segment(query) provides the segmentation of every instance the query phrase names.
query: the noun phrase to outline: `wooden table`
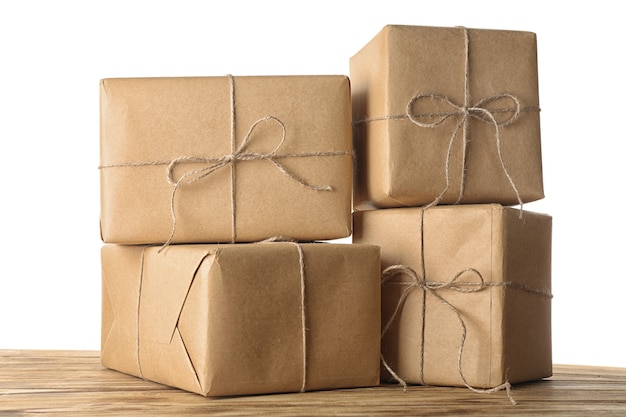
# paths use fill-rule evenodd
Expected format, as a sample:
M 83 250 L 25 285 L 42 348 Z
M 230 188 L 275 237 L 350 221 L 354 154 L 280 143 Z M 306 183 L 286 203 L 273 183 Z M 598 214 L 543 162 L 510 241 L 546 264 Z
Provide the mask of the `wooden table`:
M 30 351 L 0 350 L 0 416 L 40 416 L 44 415 L 83 416 L 109 415 L 122 416 L 134 415 L 149 416 L 197 416 L 201 415 L 222 416 L 372 416 L 379 415 L 402 416 L 418 415 L 423 416 L 443 415 L 484 416 L 488 415 L 569 416 L 626 416 L 626 369 L 563 365 L 555 365 L 553 377 L 543 381 L 513 386 L 512 394 L 519 405 L 512 405 L 504 393 L 478 394 L 462 388 L 427 387 L 411 386 L 406 393 L 395 384 L 372 388 L 229 398 L 207 398 L 101 368 L 98 351 Z

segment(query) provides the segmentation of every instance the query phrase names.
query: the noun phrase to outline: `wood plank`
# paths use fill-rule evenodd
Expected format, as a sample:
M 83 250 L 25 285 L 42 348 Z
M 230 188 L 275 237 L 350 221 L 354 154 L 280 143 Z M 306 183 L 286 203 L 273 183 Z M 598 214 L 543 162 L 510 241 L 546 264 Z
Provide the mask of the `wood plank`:
M 411 386 L 406 393 L 397 385 L 387 385 L 373 388 L 227 398 L 208 398 L 174 389 L 102 368 L 97 351 L 28 351 L 0 350 L 0 416 L 38 416 L 61 415 L 84 416 L 107 415 L 140 416 L 197 416 L 201 415 L 224 416 L 256 416 L 260 415 L 285 416 L 331 415 L 336 416 L 376 415 L 403 416 L 411 415 L 482 416 L 488 415 L 537 416 L 587 416 L 626 415 L 626 369 L 563 365 L 554 366 L 555 375 L 547 380 L 514 386 L 512 393 L 519 405 L 512 405 L 504 393 L 478 394 L 463 388 L 429 387 Z

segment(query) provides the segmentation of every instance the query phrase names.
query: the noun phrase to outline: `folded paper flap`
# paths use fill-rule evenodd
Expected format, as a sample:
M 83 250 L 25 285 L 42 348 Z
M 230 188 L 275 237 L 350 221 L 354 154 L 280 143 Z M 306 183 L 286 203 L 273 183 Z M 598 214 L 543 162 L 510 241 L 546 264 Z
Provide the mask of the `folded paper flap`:
M 140 290 L 139 285 L 143 268 L 141 258 L 141 254 L 145 248 L 138 246 L 123 250 L 119 247 L 112 245 L 106 245 L 101 248 L 102 266 L 102 283 L 103 295 L 108 300 L 107 307 L 110 307 L 111 319 L 123 323 L 128 320 L 136 324 L 137 308 L 135 301 L 138 296 Z M 130 326 L 121 326 L 116 330 L 128 335 L 136 334 L 134 328 Z M 125 276 L 132 274 L 132 279 L 126 279 Z M 133 293 L 133 297 L 128 296 Z
M 130 373 L 137 372 L 137 358 L 136 353 L 137 333 L 137 317 L 138 311 L 136 301 L 139 295 L 139 289 L 142 271 L 142 255 L 144 248 L 139 246 L 129 247 L 123 247 L 115 245 L 105 245 L 101 248 L 102 268 L 102 309 L 101 360 L 104 366 L 109 366 L 115 362 L 115 369 Z
M 197 248 L 189 247 L 185 249 L 174 246 L 170 246 L 160 253 L 157 247 L 150 248 L 146 251 L 144 265 L 141 293 L 139 301 L 139 332 L 141 340 L 166 344 L 170 343 L 175 330 L 186 298 L 199 266 L 207 259 L 211 252 L 205 248 Z

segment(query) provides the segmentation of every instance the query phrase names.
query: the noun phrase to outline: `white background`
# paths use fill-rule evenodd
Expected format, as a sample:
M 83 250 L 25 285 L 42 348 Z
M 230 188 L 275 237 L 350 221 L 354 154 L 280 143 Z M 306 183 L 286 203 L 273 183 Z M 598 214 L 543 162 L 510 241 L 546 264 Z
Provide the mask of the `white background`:
M 623 210 L 624 179 L 624 120 L 626 31 L 615 1 L 565 2 L 531 1 L 312 1 L 134 1 L 20 1 L 3 1 L 0 6 L 0 349 L 99 349 L 100 314 L 99 205 L 99 128 L 98 85 L 100 78 L 154 76 L 300 74 L 349 74 L 348 60 L 386 24 L 400 24 L 524 30 L 538 33 L 541 118 L 546 199 L 524 207 L 553 215 L 553 357 L 555 363 L 626 366 L 624 323 L 626 316 L 625 216 Z

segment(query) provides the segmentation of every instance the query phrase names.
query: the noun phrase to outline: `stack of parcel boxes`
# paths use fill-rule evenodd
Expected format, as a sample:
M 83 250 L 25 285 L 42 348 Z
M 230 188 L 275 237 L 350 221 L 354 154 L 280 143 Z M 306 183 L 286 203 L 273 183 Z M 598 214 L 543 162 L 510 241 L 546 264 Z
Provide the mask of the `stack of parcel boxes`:
M 467 386 L 473 389 L 497 389 L 506 384 L 539 379 L 551 375 L 550 285 L 551 217 L 508 207 L 543 198 L 535 34 L 525 32 L 388 25 L 350 61 L 350 76 L 205 77 L 109 79 L 101 80 L 101 209 L 103 295 L 101 356 L 104 367 L 205 395 L 220 396 L 374 386 L 390 378 L 406 383 Z M 313 242 L 352 236 L 352 244 Z

